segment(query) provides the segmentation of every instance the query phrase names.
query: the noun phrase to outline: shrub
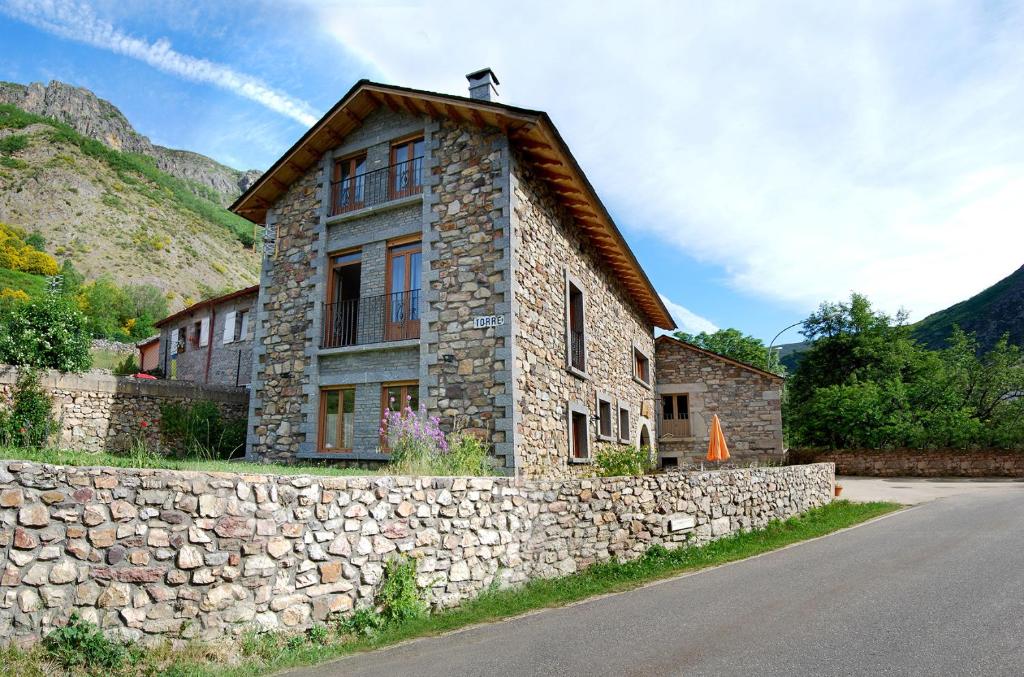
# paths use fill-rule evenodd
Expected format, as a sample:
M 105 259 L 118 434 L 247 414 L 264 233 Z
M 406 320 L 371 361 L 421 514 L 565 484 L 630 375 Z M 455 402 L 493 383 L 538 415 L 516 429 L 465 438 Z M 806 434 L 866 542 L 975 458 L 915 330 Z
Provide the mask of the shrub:
M 358 636 L 367 637 L 371 636 L 383 628 L 386 624 L 384 617 L 374 609 L 370 607 L 363 607 L 353 612 L 349 617 L 338 620 L 338 632 L 345 634 L 350 634 Z
M 419 590 L 416 574 L 416 560 L 406 557 L 394 557 L 386 563 L 383 579 L 377 595 L 377 602 L 386 623 L 402 623 L 425 615 L 428 607 Z
M 638 448 L 633 446 L 605 445 L 598 448 L 595 453 L 594 462 L 598 475 L 602 477 L 629 476 L 641 476 L 654 467 L 654 456 L 649 447 Z
M 122 361 L 115 365 L 113 372 L 116 375 L 131 375 L 139 372 L 140 368 L 133 355 L 127 355 Z
M 16 134 L 0 138 L 0 154 L 8 155 L 15 152 L 22 150 L 28 146 L 28 138 L 26 135 Z
M 218 408 L 211 402 L 199 401 L 187 406 L 175 403 L 168 404 L 161 406 L 160 432 L 161 438 L 167 447 L 182 455 L 207 459 L 228 459 L 234 457 L 244 447 L 246 424 L 245 420 L 235 421 L 224 421 Z
M 82 313 L 67 299 L 52 295 L 45 298 L 22 302 L 0 303 L 0 325 L 5 329 L 0 334 L 0 363 L 55 369 L 65 372 L 77 372 L 87 370 L 91 365 L 90 349 L 91 343 Z
M 80 618 L 76 613 L 72 613 L 66 625 L 53 631 L 43 639 L 43 646 L 47 653 L 66 668 L 94 668 L 118 669 L 124 664 L 128 656 L 126 647 L 106 637 L 97 625 Z
M 12 404 L 9 411 L 0 411 L 0 443 L 5 445 L 38 448 L 44 447 L 57 426 L 52 413 L 52 401 L 49 394 L 40 385 L 38 375 L 34 370 L 28 369 L 20 373 L 12 394 Z
M 489 446 L 484 443 L 476 436 L 463 431 L 457 431 L 448 436 L 448 453 L 439 455 L 435 463 L 437 470 L 435 474 L 459 476 L 472 476 L 491 475 L 494 470 L 491 459 Z
M 411 410 L 408 400 L 404 408 L 396 409 L 393 397 L 381 422 L 380 435 L 386 436 L 394 470 L 400 474 L 433 474 L 436 457 L 448 451 L 447 441 L 443 432 L 440 428 L 438 418 L 428 416 L 424 405 L 421 405 L 418 412 Z
M 43 275 L 55 275 L 58 269 L 56 260 L 41 250 L 36 246 L 42 238 L 37 235 L 27 235 L 23 229 L 5 224 L 0 223 L 0 268 L 4 268 Z

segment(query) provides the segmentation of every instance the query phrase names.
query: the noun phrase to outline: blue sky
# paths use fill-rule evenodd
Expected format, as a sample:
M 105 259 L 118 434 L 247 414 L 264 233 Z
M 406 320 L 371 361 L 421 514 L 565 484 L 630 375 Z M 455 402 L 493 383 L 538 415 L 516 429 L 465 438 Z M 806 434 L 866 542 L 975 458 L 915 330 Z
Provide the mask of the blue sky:
M 823 301 L 861 290 L 889 312 L 906 307 L 914 320 L 976 293 L 1024 264 L 1024 107 L 1022 18 L 1019 6 L 998 3 L 934 2 L 840 3 L 551 2 L 479 3 L 471 0 L 229 3 L 0 0 L 0 78 L 24 83 L 56 79 L 87 87 L 118 106 L 155 143 L 202 152 L 237 168 L 265 168 L 360 77 L 461 94 L 466 73 L 488 64 L 502 79 L 502 101 L 549 111 L 680 324 L 693 330 L 733 326 L 768 340 Z

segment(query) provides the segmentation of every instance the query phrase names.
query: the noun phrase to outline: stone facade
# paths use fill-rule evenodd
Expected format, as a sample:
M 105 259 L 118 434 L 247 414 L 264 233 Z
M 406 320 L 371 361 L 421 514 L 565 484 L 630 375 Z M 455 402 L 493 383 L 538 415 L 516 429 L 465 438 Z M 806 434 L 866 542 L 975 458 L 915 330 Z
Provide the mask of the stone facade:
M 801 459 L 834 463 L 837 474 L 859 476 L 888 477 L 1001 477 L 1024 478 L 1024 452 L 993 450 L 958 450 L 954 449 L 920 450 L 905 449 L 877 450 L 854 449 L 829 451 L 807 450 L 789 450 L 789 462 L 806 462 Z
M 144 440 L 150 449 L 160 449 L 159 428 L 153 424 L 161 418 L 161 405 L 174 403 L 188 405 L 198 401 L 215 402 L 225 419 L 239 420 L 246 416 L 249 398 L 246 389 L 221 386 L 202 386 L 191 383 L 118 377 L 103 373 L 69 374 L 50 371 L 42 373 L 40 381 L 43 388 L 50 393 L 53 401 L 53 413 L 58 422 L 58 431 L 55 443 L 62 448 L 92 452 L 125 450 L 134 440 Z M 0 403 L 8 405 L 18 377 L 18 369 L 0 364 Z
M 166 379 L 218 385 L 243 386 L 249 383 L 252 372 L 253 338 L 253 323 L 258 290 L 253 287 L 217 298 L 202 302 L 162 320 L 157 324 L 160 329 L 158 365 Z
M 412 115 L 381 106 L 329 151 L 270 208 L 258 314 L 248 458 L 281 461 L 304 459 L 380 462 L 389 459 L 378 447 L 382 386 L 396 381 L 415 385 L 428 412 L 441 416 L 443 427 L 469 430 L 492 445 L 498 464 L 509 474 L 546 478 L 587 471 L 568 460 L 568 407 L 573 401 L 596 413 L 598 393 L 613 399 L 615 429 L 620 403 L 629 418 L 629 434 L 611 436 L 606 443 L 639 443 L 641 431 L 653 442 L 653 388 L 632 378 L 632 350 L 637 347 L 650 357 L 653 380 L 653 328 L 572 221 L 523 162 L 513 157 L 507 132 L 451 119 Z M 419 236 L 422 250 L 418 300 L 419 338 L 326 348 L 322 340 L 332 252 L 359 252 L 360 303 L 386 292 L 386 256 L 391 240 Z M 423 134 L 422 192 L 332 216 L 331 178 L 335 161 L 363 152 L 368 173 L 388 166 L 392 141 Z M 356 425 L 352 451 L 328 451 L 319 444 L 322 387 L 353 387 Z M 566 370 L 566 275 L 579 280 L 586 293 L 587 374 L 573 376 Z M 496 318 L 492 326 L 475 326 L 476 318 Z M 596 445 L 596 426 L 589 425 L 590 447 Z
M 321 477 L 223 474 L 111 468 L 74 468 L 4 460 L 0 466 L 0 635 L 9 641 L 32 641 L 65 621 L 73 610 L 111 632 L 132 638 L 218 639 L 256 628 L 299 631 L 332 615 L 372 604 L 387 559 L 402 554 L 416 558 L 419 581 L 435 607 L 454 606 L 494 584 L 503 585 L 571 573 L 596 562 L 639 557 L 652 545 L 697 545 L 743 530 L 754 529 L 831 501 L 835 481 L 831 464 L 618 478 L 523 482 L 508 478 Z
M 634 378 L 633 352 L 636 348 L 650 358 L 649 382 L 655 379 L 653 326 L 645 320 L 611 270 L 599 261 L 595 249 L 523 161 L 515 161 L 512 172 L 515 303 L 514 308 L 514 347 L 516 455 L 526 477 L 552 477 L 590 472 L 587 467 L 570 459 L 568 411 L 572 402 L 588 416 L 589 445 L 626 443 L 637 446 L 645 429 L 653 447 L 653 386 Z M 573 281 L 583 292 L 586 362 L 584 375 L 567 369 L 567 280 Z M 589 418 L 598 413 L 597 396 L 609 399 L 612 414 L 611 440 L 598 441 L 598 425 Z M 628 411 L 628 431 L 620 430 L 619 408 Z
M 658 377 L 657 388 L 659 399 L 684 394 L 689 406 L 689 435 L 679 432 L 664 420 L 664 405 L 659 407 L 659 439 L 661 464 L 683 465 L 701 461 L 707 453 L 711 418 L 715 413 L 719 416 L 732 459 L 737 462 L 752 461 L 781 461 L 783 453 L 781 402 L 782 378 L 713 354 L 667 336 L 657 339 L 655 359 Z

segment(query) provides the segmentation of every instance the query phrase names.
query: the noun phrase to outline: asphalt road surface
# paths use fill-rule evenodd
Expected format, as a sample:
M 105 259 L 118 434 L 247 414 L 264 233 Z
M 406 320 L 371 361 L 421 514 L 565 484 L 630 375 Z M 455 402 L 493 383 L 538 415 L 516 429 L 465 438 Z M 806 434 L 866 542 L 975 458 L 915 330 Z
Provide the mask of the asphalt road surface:
M 1024 675 L 1024 485 L 1007 483 L 1001 491 L 962 494 L 931 501 L 854 529 L 745 561 L 620 594 L 356 656 L 291 673 L 292 677 L 362 676 L 423 676 L 650 675 Z

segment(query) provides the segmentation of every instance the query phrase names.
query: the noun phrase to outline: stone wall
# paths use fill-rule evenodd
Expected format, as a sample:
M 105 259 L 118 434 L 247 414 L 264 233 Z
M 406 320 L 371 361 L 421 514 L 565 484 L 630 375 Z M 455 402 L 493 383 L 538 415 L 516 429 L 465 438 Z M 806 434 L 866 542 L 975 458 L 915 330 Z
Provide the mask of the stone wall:
M 789 450 L 789 462 L 827 462 L 835 464 L 837 474 L 844 475 L 886 477 L 1005 477 L 1024 478 L 1024 452 L 993 450 L 899 450 L 839 450 L 833 451 Z
M 680 465 L 702 460 L 707 452 L 711 419 L 715 413 L 719 416 L 732 459 L 736 461 L 781 461 L 783 452 L 781 402 L 782 378 L 768 375 L 692 348 L 669 337 L 661 337 L 656 341 L 657 387 L 659 395 L 686 394 L 689 404 L 690 437 L 667 435 L 659 420 L 659 454 L 662 459 L 670 458 Z
M 106 629 L 134 638 L 176 637 L 214 639 L 255 628 L 301 630 L 331 615 L 371 604 L 387 559 L 401 553 L 416 557 L 420 583 L 435 606 L 453 606 L 495 583 L 506 585 L 573 572 L 598 561 L 638 557 L 652 545 L 697 545 L 741 530 L 757 528 L 831 501 L 834 483 L 833 466 L 827 464 L 623 478 L 520 481 L 509 478 L 323 477 L 221 474 L 129 469 L 79 468 L 3 460 L 0 469 L 0 636 L 16 641 L 38 638 L 65 621 L 73 610 Z
M 555 477 L 589 472 L 585 465 L 574 463 L 569 456 L 568 407 L 573 402 L 592 415 L 597 412 L 597 397 L 601 394 L 612 401 L 612 444 L 620 439 L 618 406 L 629 410 L 628 443 L 638 446 L 641 427 L 645 425 L 653 445 L 653 388 L 633 378 L 633 348 L 638 347 L 650 360 L 651 381 L 655 380 L 653 327 L 641 313 L 611 269 L 599 259 L 599 254 L 539 179 L 529 173 L 526 162 L 515 162 L 512 170 L 514 279 L 514 358 L 516 454 L 520 468 L 526 477 Z M 567 275 L 571 277 L 584 293 L 586 375 L 577 375 L 567 370 L 566 302 Z M 596 423 L 588 422 L 591 451 L 598 444 Z
M 93 373 L 69 374 L 51 371 L 41 374 L 41 385 L 52 395 L 54 415 L 59 425 L 56 443 L 63 448 L 84 451 L 119 451 L 128 447 L 134 439 L 143 439 L 151 450 L 160 448 L 158 421 L 162 405 L 172 403 L 187 405 L 200 401 L 214 402 L 226 419 L 243 419 L 248 413 L 248 392 L 243 388 L 220 386 L 206 386 L 190 383 L 160 380 L 147 380 Z M 0 403 L 8 404 L 18 377 L 17 368 L 0 364 Z

